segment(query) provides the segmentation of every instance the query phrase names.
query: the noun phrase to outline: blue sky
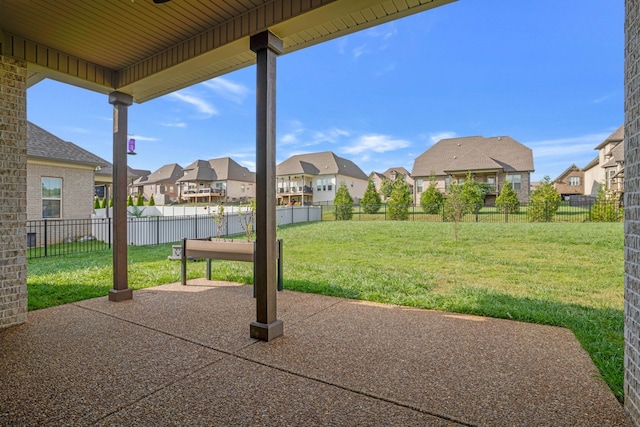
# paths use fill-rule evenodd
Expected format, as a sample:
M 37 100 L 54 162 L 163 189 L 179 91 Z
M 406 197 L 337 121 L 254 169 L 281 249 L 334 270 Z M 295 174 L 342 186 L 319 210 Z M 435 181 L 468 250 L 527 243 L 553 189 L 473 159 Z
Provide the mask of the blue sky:
M 624 0 L 546 0 L 524 1 L 502 0 L 460 0 L 454 3 L 279 57 L 277 68 L 277 162 L 296 154 L 330 150 L 357 163 L 365 173 L 401 166 L 411 171 L 414 159 L 442 138 L 481 135 L 485 137 L 507 135 L 533 149 L 536 181 L 547 175 L 554 179 L 573 163 L 582 168 L 597 155 L 594 148 L 623 123 Z M 255 171 L 255 67 L 250 67 L 129 108 L 129 132 L 135 136 L 137 156 L 128 156 L 129 166 L 153 171 L 170 162 L 186 166 L 195 160 L 228 156 Z M 107 160 L 112 161 L 112 108 L 105 96 L 46 79 L 27 91 L 28 119 L 61 138 L 72 142 Z

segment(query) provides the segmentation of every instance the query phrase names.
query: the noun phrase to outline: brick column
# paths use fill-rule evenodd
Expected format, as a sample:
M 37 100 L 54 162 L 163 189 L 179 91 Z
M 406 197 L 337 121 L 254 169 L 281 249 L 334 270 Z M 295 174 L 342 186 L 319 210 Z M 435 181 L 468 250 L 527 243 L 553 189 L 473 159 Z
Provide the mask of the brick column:
M 0 328 L 19 324 L 26 321 L 27 313 L 27 297 L 26 276 L 27 272 L 26 253 L 26 190 L 27 186 L 26 125 L 26 80 L 27 74 L 26 63 L 0 55 L 0 224 L 2 224 L 0 236 Z
M 640 150 L 640 14 L 640 0 L 626 0 L 625 39 L 625 186 L 625 327 L 625 379 L 624 383 L 625 399 L 625 408 L 636 425 L 640 426 Z

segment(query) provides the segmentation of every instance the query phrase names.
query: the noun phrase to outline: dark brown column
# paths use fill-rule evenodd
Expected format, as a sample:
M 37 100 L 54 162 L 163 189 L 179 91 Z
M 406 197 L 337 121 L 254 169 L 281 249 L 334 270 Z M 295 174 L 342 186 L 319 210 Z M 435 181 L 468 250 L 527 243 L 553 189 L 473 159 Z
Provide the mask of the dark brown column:
M 250 324 L 250 336 L 267 342 L 283 334 L 283 322 L 277 319 L 276 249 L 276 159 L 275 133 L 276 113 L 276 57 L 284 51 L 282 41 L 273 34 L 267 31 L 251 37 L 250 46 L 257 56 L 257 70 L 256 99 L 257 106 L 256 129 L 256 242 L 255 265 L 255 288 L 257 312 L 257 321 Z
M 114 224 L 113 231 L 114 235 L 113 242 L 113 288 L 109 293 L 109 301 L 120 301 L 132 299 L 132 290 L 128 288 L 127 257 L 127 142 L 128 108 L 132 103 L 132 96 L 118 92 L 114 92 L 109 95 L 109 103 L 114 106 L 113 113 L 113 218 Z

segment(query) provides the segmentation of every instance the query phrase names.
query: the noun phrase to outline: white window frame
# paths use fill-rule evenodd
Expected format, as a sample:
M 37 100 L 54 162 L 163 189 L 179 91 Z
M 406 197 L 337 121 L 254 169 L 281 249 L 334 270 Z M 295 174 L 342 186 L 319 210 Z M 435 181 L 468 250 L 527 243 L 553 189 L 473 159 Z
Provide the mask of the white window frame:
M 46 177 L 42 176 L 41 179 L 41 212 L 42 218 L 46 219 L 51 218 L 62 218 L 62 198 L 63 182 L 62 178 L 56 177 Z M 55 202 L 58 201 L 58 215 L 45 215 L 45 202 Z M 59 193 L 57 196 L 54 194 L 45 194 L 45 179 L 48 183 L 52 183 L 56 182 L 59 183 L 59 187 L 53 187 L 55 192 L 55 188 L 59 188 Z

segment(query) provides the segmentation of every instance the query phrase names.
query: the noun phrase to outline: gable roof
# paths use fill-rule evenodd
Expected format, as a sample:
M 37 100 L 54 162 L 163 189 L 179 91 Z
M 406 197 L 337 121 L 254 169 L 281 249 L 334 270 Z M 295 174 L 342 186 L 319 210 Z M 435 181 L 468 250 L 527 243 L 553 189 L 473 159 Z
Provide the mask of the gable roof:
M 478 170 L 491 170 L 498 169 L 504 172 L 533 172 L 534 170 L 532 150 L 508 136 L 501 136 L 485 138 L 481 136 L 444 139 L 439 141 L 415 159 L 411 175 L 415 177 L 419 176 L 443 175 L 453 172 L 460 172 Z
M 138 178 L 134 183 L 143 185 L 165 182 L 175 183 L 179 178 L 183 176 L 183 168 L 179 165 L 175 163 L 171 163 L 163 166 L 149 175 Z
M 558 176 L 553 182 L 558 182 L 558 183 L 562 182 L 563 179 L 572 172 L 577 172 L 575 171 L 584 172 L 577 165 L 573 164 L 569 167 Z
M 320 175 L 332 175 L 337 174 L 364 180 L 368 180 L 367 176 L 354 162 L 338 156 L 331 151 L 323 152 L 295 155 L 277 165 L 276 172 L 276 176 L 301 174 Z
M 100 166 L 109 166 L 109 162 L 90 152 L 70 142 L 65 141 L 31 122 L 27 121 L 27 157 L 47 160 L 54 160 L 62 162 L 87 165 L 95 167 Z
M 228 157 L 223 158 L 211 159 L 207 161 L 203 160 L 196 160 L 184 169 L 185 175 L 176 181 L 178 182 L 205 181 L 216 181 L 231 180 L 249 182 L 255 182 L 255 173 L 250 171 L 245 167 Z
M 610 143 L 621 142 L 624 140 L 624 124 L 617 129 L 606 139 L 596 147 L 594 149 L 599 150 L 604 147 L 608 144 Z
M 392 173 L 394 171 L 405 176 L 409 176 L 410 177 L 411 175 L 407 169 L 403 167 L 393 167 L 389 168 L 384 172 L 381 174 L 385 177 L 390 178 Z
M 598 165 L 599 163 L 599 156 L 596 156 L 594 159 L 589 162 L 586 166 L 581 169 L 584 171 L 586 171 Z

